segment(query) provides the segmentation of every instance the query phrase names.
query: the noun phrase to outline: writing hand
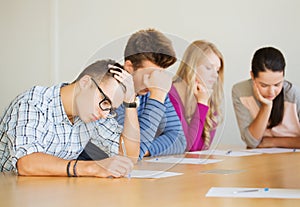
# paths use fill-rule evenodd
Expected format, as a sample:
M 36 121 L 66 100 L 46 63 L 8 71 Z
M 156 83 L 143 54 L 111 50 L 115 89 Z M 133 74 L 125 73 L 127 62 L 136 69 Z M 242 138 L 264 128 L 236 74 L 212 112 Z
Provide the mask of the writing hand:
M 95 171 L 96 176 L 103 177 L 114 177 L 118 178 L 119 177 L 123 177 L 127 175 L 132 171 L 133 167 L 134 166 L 132 161 L 127 157 L 119 156 L 116 156 L 98 161 L 95 162 L 97 166 L 96 169 L 96 173 Z

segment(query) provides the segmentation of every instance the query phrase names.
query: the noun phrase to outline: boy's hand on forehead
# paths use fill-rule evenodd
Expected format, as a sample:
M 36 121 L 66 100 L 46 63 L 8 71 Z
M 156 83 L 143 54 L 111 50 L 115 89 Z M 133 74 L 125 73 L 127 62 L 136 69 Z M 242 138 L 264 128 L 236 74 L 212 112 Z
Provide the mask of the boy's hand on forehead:
M 151 74 L 154 70 L 158 70 L 154 68 L 144 68 L 142 69 L 137 69 L 137 70 L 133 72 L 133 77 L 135 85 L 136 84 L 140 82 L 143 82 L 144 76 L 148 74 Z M 138 89 L 142 89 L 144 88 L 140 88 Z
M 159 96 L 159 99 L 164 99 L 166 95 L 169 91 L 171 87 L 172 81 L 172 73 L 164 69 L 155 69 L 149 74 L 145 74 L 144 77 L 144 83 L 146 87 L 147 88 L 148 88 L 151 94 L 151 96 L 155 95 Z
M 145 85 L 145 79 L 148 79 L 149 75 L 153 72 L 157 70 L 163 70 L 162 68 L 154 67 L 149 67 L 145 68 L 141 68 L 134 71 L 133 76 L 134 83 L 136 92 L 138 92 L 142 90 L 144 90 L 148 88 L 149 87 Z
M 170 72 L 163 69 L 153 69 L 151 73 L 147 74 L 144 75 L 144 82 L 148 89 L 149 88 L 159 88 L 162 90 L 169 91 L 172 83 L 172 75 Z
M 115 66 L 111 65 L 107 66 L 110 68 L 110 72 L 114 74 L 114 78 L 124 86 L 125 93 L 124 100 L 122 101 L 130 103 L 134 101 L 135 99 L 136 94 L 135 93 L 133 79 L 132 75 L 130 74 L 125 70 Z

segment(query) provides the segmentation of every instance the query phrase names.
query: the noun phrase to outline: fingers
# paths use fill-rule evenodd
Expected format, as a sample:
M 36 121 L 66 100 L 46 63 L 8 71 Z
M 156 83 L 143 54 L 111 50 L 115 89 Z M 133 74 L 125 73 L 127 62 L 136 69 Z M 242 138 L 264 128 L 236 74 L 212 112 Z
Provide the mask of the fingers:
M 127 71 L 116 66 L 112 65 L 108 65 L 109 69 L 110 68 L 109 72 L 114 74 L 114 78 L 121 82 L 122 82 L 127 78 L 131 76 Z
M 125 70 L 116 66 L 112 65 L 108 65 L 110 73 L 112 73 L 114 78 L 123 86 L 125 94 L 124 101 L 127 102 L 131 102 L 133 101 L 135 97 L 135 93 L 133 79 L 132 75 Z
M 203 84 L 198 82 L 195 86 L 194 90 L 194 94 L 198 103 L 203 103 L 201 104 L 207 105 L 213 91 L 213 90 L 208 88 L 204 85 Z
M 253 89 L 255 97 L 260 101 L 261 101 L 263 97 L 262 96 L 260 93 L 260 92 L 257 86 L 255 81 L 253 81 Z
M 253 82 L 253 89 L 254 97 L 260 102 L 265 105 L 271 106 L 272 108 L 273 101 L 271 100 L 269 100 L 266 98 L 261 94 L 259 89 L 255 81 L 251 81 Z
M 150 74 L 146 74 L 143 76 L 144 84 L 146 87 L 149 87 L 150 84 L 149 83 Z
M 110 69 L 123 70 L 124 70 L 124 69 L 115 65 L 109 64 L 108 65 L 109 70 Z
M 199 83 L 196 85 L 196 87 L 197 91 L 204 92 L 208 91 L 207 90 L 205 86 L 203 84 Z
M 196 93 L 205 94 L 209 95 L 210 97 L 211 93 L 212 95 L 213 89 L 210 89 L 203 84 L 201 83 L 197 83 L 196 86 Z
M 125 70 L 121 68 L 114 65 L 108 65 L 109 71 L 109 72 L 113 74 L 114 78 L 123 86 L 125 94 L 124 99 L 123 101 L 128 102 L 133 102 L 135 97 L 135 93 L 133 79 L 132 75 Z
M 172 82 L 172 76 L 168 71 L 161 69 L 155 69 L 157 70 L 153 70 L 150 74 L 145 74 L 143 80 L 144 78 L 144 83 L 147 88 L 155 88 L 168 92 L 171 86 Z
M 100 166 L 101 167 L 100 172 L 102 168 L 104 171 L 105 169 L 105 173 L 99 176 L 102 177 L 116 177 L 116 178 L 125 176 L 129 174 L 133 168 L 133 163 L 129 158 L 121 156 L 113 156 L 115 157 L 108 158 L 97 162 L 98 166 Z
M 112 73 L 116 73 L 117 72 L 122 73 L 122 69 L 117 68 L 114 68 L 110 69 L 111 74 Z M 115 66 L 114 65 L 114 67 L 115 67 Z
M 114 177 L 123 177 L 127 175 L 132 171 L 133 167 L 133 163 L 129 158 L 121 156 L 117 156 L 115 159 L 115 166 L 110 171 Z

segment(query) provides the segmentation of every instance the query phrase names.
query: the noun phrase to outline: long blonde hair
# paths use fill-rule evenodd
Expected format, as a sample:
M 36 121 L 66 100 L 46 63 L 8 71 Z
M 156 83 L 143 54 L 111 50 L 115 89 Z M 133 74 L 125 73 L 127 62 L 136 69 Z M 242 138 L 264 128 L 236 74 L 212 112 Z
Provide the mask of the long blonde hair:
M 209 110 L 207 114 L 203 132 L 204 142 L 206 147 L 209 147 L 211 141 L 210 132 L 214 129 L 221 123 L 223 118 L 221 108 L 221 103 L 224 95 L 223 91 L 224 73 L 224 63 L 223 56 L 213 43 L 203 40 L 198 40 L 190 44 L 186 50 L 184 54 L 178 69 L 176 75 L 173 80 L 175 82 L 179 81 L 183 81 L 186 85 L 186 91 L 184 99 L 186 100 L 185 105 L 185 117 L 188 122 L 190 122 L 191 118 L 195 111 L 196 107 L 195 101 L 195 97 L 193 92 L 195 87 L 196 81 L 196 69 L 201 61 L 206 58 L 207 51 L 211 51 L 214 53 L 220 58 L 221 66 L 218 73 L 218 77 L 217 81 L 214 85 L 212 94 L 208 102 Z

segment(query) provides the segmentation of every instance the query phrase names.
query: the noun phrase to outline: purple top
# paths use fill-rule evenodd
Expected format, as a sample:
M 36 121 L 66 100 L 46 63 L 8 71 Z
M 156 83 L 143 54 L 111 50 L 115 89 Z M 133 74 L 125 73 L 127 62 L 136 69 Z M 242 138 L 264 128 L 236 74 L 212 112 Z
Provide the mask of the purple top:
M 202 136 L 203 131 L 206 117 L 209 107 L 203 104 L 197 102 L 197 106 L 194 114 L 189 124 L 187 122 L 184 115 L 185 113 L 184 107 L 179 95 L 173 84 L 172 86 L 169 93 L 169 97 L 174 107 L 181 122 L 182 126 L 187 142 L 186 152 L 187 151 L 193 151 L 206 150 L 207 148 L 204 144 L 204 139 Z M 210 145 L 215 134 L 215 129 L 210 132 L 211 138 L 210 143 Z

